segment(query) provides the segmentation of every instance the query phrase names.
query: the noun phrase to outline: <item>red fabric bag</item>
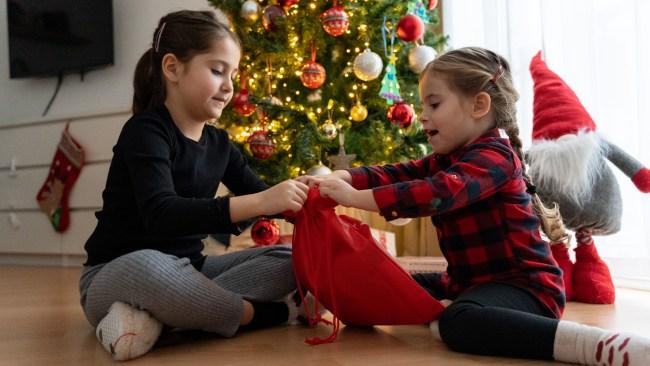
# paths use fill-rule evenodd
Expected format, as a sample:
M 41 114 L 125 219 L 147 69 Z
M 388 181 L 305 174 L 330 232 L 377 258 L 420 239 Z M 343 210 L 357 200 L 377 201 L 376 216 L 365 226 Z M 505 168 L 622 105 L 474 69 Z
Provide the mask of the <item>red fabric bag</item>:
M 315 298 L 315 307 L 321 302 L 334 316 L 334 331 L 327 339 L 311 338 L 306 340 L 310 345 L 335 341 L 339 326 L 339 320 L 346 324 L 359 326 L 388 325 L 425 324 L 437 318 L 444 308 L 438 301 L 433 298 L 412 279 L 410 275 L 379 246 L 371 235 L 369 227 L 358 220 L 344 215 L 337 215 L 334 209 L 336 202 L 330 199 L 321 197 L 317 189 L 312 188 L 302 210 L 295 214 L 293 238 L 293 264 L 299 290 L 308 290 Z M 318 309 L 308 309 L 307 314 L 319 314 Z M 317 315 L 316 319 L 309 320 L 313 324 L 324 320 Z

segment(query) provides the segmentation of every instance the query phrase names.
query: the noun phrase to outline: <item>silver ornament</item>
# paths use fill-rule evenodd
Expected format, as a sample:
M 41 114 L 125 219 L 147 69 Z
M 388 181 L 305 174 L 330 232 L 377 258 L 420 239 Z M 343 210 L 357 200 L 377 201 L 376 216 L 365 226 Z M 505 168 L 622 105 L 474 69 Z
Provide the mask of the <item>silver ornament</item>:
M 383 62 L 380 56 L 367 48 L 361 53 L 355 57 L 353 65 L 353 70 L 356 76 L 360 79 L 364 81 L 368 81 L 376 79 L 381 73 L 383 69 Z
M 252 22 L 256 21 L 259 17 L 260 9 L 259 5 L 257 1 L 251 0 L 246 0 L 242 5 L 240 12 L 240 16 L 245 19 Z
M 410 50 L 408 56 L 409 67 L 414 73 L 419 74 L 423 71 L 428 63 L 435 59 L 437 52 L 432 47 L 424 45 L 419 45 Z

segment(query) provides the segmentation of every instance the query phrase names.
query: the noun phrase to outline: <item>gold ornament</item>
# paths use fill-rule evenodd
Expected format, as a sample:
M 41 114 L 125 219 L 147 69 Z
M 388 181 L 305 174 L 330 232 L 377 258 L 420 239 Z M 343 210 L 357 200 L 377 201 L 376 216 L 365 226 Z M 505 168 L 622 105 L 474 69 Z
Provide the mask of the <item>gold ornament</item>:
M 337 129 L 336 125 L 333 123 L 331 119 L 328 119 L 322 127 L 323 131 L 323 132 L 328 140 L 332 140 L 336 137 L 338 132 Z
M 368 115 L 368 111 L 366 107 L 359 102 L 354 106 L 352 107 L 350 113 L 350 117 L 353 121 L 358 122 L 360 122 L 366 119 Z

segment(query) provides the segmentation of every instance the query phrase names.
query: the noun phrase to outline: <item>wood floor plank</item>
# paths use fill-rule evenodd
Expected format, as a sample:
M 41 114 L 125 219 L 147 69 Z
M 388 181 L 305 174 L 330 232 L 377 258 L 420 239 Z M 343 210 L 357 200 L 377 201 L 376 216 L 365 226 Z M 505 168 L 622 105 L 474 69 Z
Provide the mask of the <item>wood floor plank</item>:
M 423 365 L 549 365 L 553 363 L 528 360 L 473 356 L 449 351 L 444 344 L 433 339 L 426 326 L 385 326 L 370 328 L 343 327 L 335 343 L 317 346 L 308 346 L 302 341 L 307 337 L 328 334 L 329 328 L 322 326 L 317 329 L 291 326 L 244 333 L 230 339 L 208 336 L 188 336 L 170 344 L 159 346 L 144 357 L 131 361 L 128 365 L 207 365 L 211 364 L 245 366 L 274 365 L 371 365 L 375 366 L 402 365 L 416 366 Z M 43 365 L 57 366 L 80 365 L 114 365 L 109 356 L 96 341 L 93 330 L 87 322 L 79 305 L 78 280 L 80 268 L 31 267 L 0 267 L 0 366 Z M 565 314 L 566 319 L 611 329 L 626 330 L 650 337 L 650 292 L 617 289 L 617 305 L 593 305 L 570 303 Z

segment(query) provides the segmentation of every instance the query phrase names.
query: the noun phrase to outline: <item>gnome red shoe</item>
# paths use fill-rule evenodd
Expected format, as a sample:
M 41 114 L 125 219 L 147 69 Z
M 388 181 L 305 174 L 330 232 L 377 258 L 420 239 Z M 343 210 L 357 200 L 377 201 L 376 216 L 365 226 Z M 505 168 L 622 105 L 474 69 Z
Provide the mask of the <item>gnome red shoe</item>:
M 568 248 L 564 243 L 552 243 L 551 246 L 552 254 L 558 265 L 563 272 L 563 277 L 565 288 L 566 298 L 567 302 L 573 300 L 573 281 L 574 265 L 570 258 Z
M 615 291 L 610 272 L 607 265 L 599 256 L 595 244 L 579 244 L 575 250 L 576 256 L 576 261 L 574 265 L 573 280 L 574 287 L 573 296 L 574 301 L 593 304 L 613 304 L 615 300 Z

